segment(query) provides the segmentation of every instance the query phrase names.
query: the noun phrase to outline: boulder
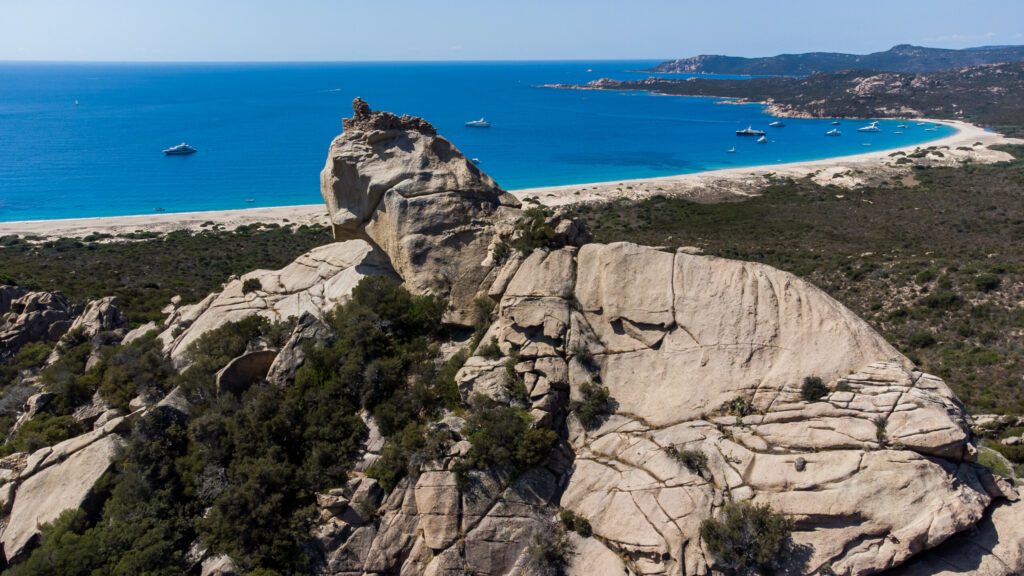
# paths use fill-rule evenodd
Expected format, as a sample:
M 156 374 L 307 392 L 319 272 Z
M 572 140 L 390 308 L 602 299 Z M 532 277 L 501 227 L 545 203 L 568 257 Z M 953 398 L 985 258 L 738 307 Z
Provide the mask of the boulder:
M 0 363 L 15 355 L 24 344 L 39 341 L 57 342 L 70 327 L 77 312 L 76 308 L 60 293 L 36 292 L 27 292 L 17 287 L 9 286 L 0 286 Z
M 64 460 L 41 469 L 22 481 L 15 490 L 14 503 L 7 524 L 0 538 L 5 556 L 9 561 L 18 557 L 32 544 L 42 525 L 52 522 L 65 511 L 86 505 L 94 484 L 109 468 L 123 440 L 115 435 L 105 435 L 95 441 L 70 454 Z
M 204 334 L 231 322 L 236 322 L 248 317 L 258 315 L 273 321 L 281 321 L 307 313 L 319 317 L 347 300 L 360 280 L 367 276 L 394 274 L 384 254 L 362 239 L 330 244 L 313 249 L 282 269 L 274 271 L 260 270 L 250 272 L 228 283 L 221 292 L 212 294 L 199 303 L 178 308 L 168 320 L 168 326 L 160 337 L 165 345 L 165 349 L 177 366 L 182 367 L 187 363 L 185 353 L 190 345 Z M 261 289 L 247 292 L 243 289 L 245 280 L 258 279 Z
M 311 313 L 304 313 L 297 321 L 288 339 L 277 355 L 266 377 L 268 382 L 280 386 L 287 386 L 293 382 L 297 371 L 305 362 L 306 354 L 306 346 L 325 346 L 333 342 L 336 336 L 332 328 Z
M 369 240 L 386 252 L 410 291 L 420 294 L 435 294 L 450 299 L 450 309 L 445 321 L 470 327 L 478 319 L 473 300 L 485 290 L 484 281 L 492 273 L 493 265 L 485 265 L 497 223 L 517 219 L 519 202 L 508 194 L 423 119 L 406 116 L 399 117 L 386 112 L 372 112 L 366 103 L 356 98 L 352 117 L 343 121 L 344 132 L 332 142 L 321 178 L 321 192 L 327 205 L 336 240 L 359 238 Z
M 249 352 L 233 359 L 222 369 L 216 375 L 217 390 L 221 393 L 227 392 L 238 395 L 242 393 L 254 384 L 265 379 L 277 355 L 277 350 L 259 350 Z

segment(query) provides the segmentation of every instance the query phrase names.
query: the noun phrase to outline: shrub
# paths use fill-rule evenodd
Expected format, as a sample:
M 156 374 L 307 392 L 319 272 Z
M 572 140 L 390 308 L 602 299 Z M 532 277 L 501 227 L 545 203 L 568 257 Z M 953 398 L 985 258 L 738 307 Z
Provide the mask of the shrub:
M 545 221 L 551 214 L 550 210 L 540 207 L 533 207 L 525 210 L 519 221 L 515 225 L 516 233 L 512 243 L 512 247 L 524 254 L 528 254 L 539 248 L 556 247 L 554 242 L 555 236 L 554 228 Z
M 766 505 L 753 505 L 747 502 L 729 502 L 724 505 L 718 517 L 705 520 L 700 526 L 700 535 L 719 566 L 735 574 L 746 574 L 760 571 L 769 573 L 779 569 L 793 549 L 791 533 L 793 526 L 791 521 L 783 515 L 774 512 Z
M 949 290 L 938 290 L 925 296 L 920 300 L 923 305 L 929 308 L 937 310 L 950 310 L 958 308 L 962 305 L 963 301 L 961 296 Z
M 691 471 L 702 476 L 707 469 L 707 465 L 708 461 L 707 456 L 703 452 L 690 450 L 678 450 L 675 446 L 670 446 L 665 449 L 667 454 L 682 464 Z
M 753 413 L 753 405 L 750 400 L 744 397 L 737 397 L 723 405 L 723 411 L 728 414 L 735 415 L 738 419 L 744 417 Z
M 986 273 L 975 276 L 973 280 L 974 287 L 981 292 L 990 292 L 999 288 L 1001 284 L 1001 279 L 998 275 L 990 273 Z
M 249 278 L 244 281 L 242 286 L 242 290 L 243 294 L 248 294 L 252 292 L 259 291 L 263 289 L 261 282 L 258 278 Z
M 562 509 L 559 514 L 559 518 L 562 525 L 565 529 L 573 531 L 583 537 L 590 537 L 593 533 L 591 525 L 587 519 L 583 516 L 578 514 L 571 510 L 567 509 Z
M 42 448 L 56 444 L 62 441 L 83 433 L 88 430 L 80 422 L 76 421 L 69 415 L 55 415 L 42 412 L 23 424 L 11 440 L 3 445 L 2 452 L 9 454 L 15 452 L 33 452 Z
M 828 395 L 829 390 L 820 377 L 816 376 L 809 376 L 804 378 L 801 388 L 801 396 L 804 401 L 811 402 L 816 402 Z
M 471 443 L 471 449 L 461 463 L 461 470 L 484 469 L 492 466 L 507 467 L 518 473 L 538 464 L 546 458 L 557 437 L 553 431 L 531 427 L 531 417 L 526 410 L 501 404 L 478 394 L 471 399 L 471 410 L 461 434 Z
M 933 334 L 930 331 L 923 329 L 912 332 L 907 340 L 908 346 L 912 349 L 920 349 L 929 347 L 935 344 L 937 341 Z
M 100 396 L 112 406 L 126 411 L 131 400 L 141 393 L 155 394 L 169 391 L 168 386 L 174 373 L 173 367 L 162 351 L 161 345 L 154 332 L 118 348 L 105 360 L 98 391 Z
M 572 408 L 582 425 L 589 429 L 594 427 L 613 411 L 614 405 L 607 387 L 597 383 L 585 382 L 580 387 L 581 400 L 575 403 Z
M 489 359 L 499 359 L 502 355 L 502 351 L 496 339 L 492 339 L 486 343 L 480 346 L 477 351 L 477 355 Z
M 567 570 L 573 550 L 573 546 L 563 530 L 556 527 L 551 530 L 543 531 L 536 533 L 526 550 L 527 554 L 528 568 L 527 573 L 539 576 L 563 576 Z

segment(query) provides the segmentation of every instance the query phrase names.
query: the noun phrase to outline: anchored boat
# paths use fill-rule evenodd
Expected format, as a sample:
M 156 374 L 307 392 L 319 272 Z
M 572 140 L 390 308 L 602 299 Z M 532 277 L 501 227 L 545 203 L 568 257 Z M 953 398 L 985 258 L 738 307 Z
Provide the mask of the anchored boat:
M 736 135 L 741 136 L 763 136 L 767 133 L 763 132 L 765 131 L 753 129 L 751 125 L 746 128 L 741 130 L 736 130 Z
M 465 126 L 469 127 L 482 128 L 488 128 L 492 125 L 482 117 L 477 120 L 466 121 Z
M 197 149 L 183 142 L 183 143 L 171 147 L 163 150 L 164 154 L 169 156 L 180 155 L 188 155 L 196 153 Z

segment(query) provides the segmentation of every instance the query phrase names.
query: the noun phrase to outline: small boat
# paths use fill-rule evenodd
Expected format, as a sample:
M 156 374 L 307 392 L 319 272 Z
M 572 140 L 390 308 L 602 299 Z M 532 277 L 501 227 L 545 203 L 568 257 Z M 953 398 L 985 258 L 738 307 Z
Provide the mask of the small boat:
M 938 127 L 936 126 L 932 126 L 934 127 L 927 128 L 924 130 L 930 132 L 934 132 L 938 130 Z
M 907 124 L 903 123 L 902 123 L 896 126 L 900 129 L 906 129 L 910 127 Z
M 251 198 L 247 198 L 246 201 L 248 203 L 254 203 L 255 201 L 255 199 Z
M 741 130 L 736 130 L 736 135 L 741 136 L 763 136 L 767 133 L 763 132 L 765 131 L 753 129 L 751 125 L 746 128 Z
M 866 142 L 861 145 L 863 146 L 872 146 L 872 143 Z
M 878 122 L 872 122 L 867 126 L 858 128 L 858 132 L 879 132 L 882 130 L 877 126 Z
M 899 131 L 894 131 L 894 134 L 899 135 L 905 134 L 903 133 L 905 132 L 897 130 Z
M 166 209 L 161 207 L 157 207 L 153 209 L 156 212 L 166 212 Z
M 163 150 L 163 154 L 171 156 L 176 155 L 189 155 L 197 152 L 197 149 L 183 142 L 183 143 L 171 147 Z
M 480 164 L 480 159 L 476 157 L 472 157 L 474 158 L 471 158 L 471 162 L 475 164 Z
M 775 121 L 769 124 L 770 127 L 780 128 L 785 126 L 785 124 L 781 121 Z
M 76 106 L 79 106 L 79 100 L 76 99 L 74 102 L 75 107 Z
M 831 124 L 835 126 L 837 126 L 841 124 L 840 121 L 833 121 Z
M 833 128 L 825 133 L 826 136 L 841 136 L 841 131 L 837 128 Z
M 757 143 L 762 144 L 764 144 L 768 142 L 768 139 L 765 137 L 767 136 L 762 135 L 757 139 Z
M 920 126 L 924 126 L 927 124 L 923 122 L 919 122 L 915 125 Z
M 736 153 L 736 147 L 734 146 L 727 150 L 728 153 Z
M 492 125 L 482 117 L 477 120 L 472 120 L 465 123 L 465 126 L 469 127 L 482 128 L 488 128 Z
M 592 68 L 588 68 L 586 71 L 589 73 L 593 72 L 593 69 Z

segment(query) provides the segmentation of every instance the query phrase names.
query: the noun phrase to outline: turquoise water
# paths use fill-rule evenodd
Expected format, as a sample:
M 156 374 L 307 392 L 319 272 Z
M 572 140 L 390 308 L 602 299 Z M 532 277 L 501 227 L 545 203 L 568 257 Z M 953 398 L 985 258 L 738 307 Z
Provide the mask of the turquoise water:
M 855 131 L 863 122 L 844 121 L 842 138 L 824 137 L 831 121 L 787 119 L 781 130 L 766 127 L 771 120 L 758 105 L 722 105 L 713 99 L 659 96 L 642 93 L 557 90 L 537 87 L 547 83 L 582 83 L 599 77 L 642 78 L 649 74 L 630 72 L 654 62 L 606 62 L 257 64 L 0 64 L 0 221 L 152 213 L 158 206 L 168 212 L 320 203 L 318 178 L 330 141 L 340 130 L 353 96 L 362 96 L 375 108 L 424 116 L 507 189 L 671 175 L 723 168 L 825 158 L 925 142 L 954 132 L 948 126 L 931 133 L 913 124 L 903 135 L 893 134 L 897 121 L 882 122 L 883 133 L 863 134 Z M 768 131 L 771 143 L 761 145 L 733 133 L 749 124 Z M 189 157 L 164 157 L 160 150 L 186 140 L 200 151 Z M 463 122 L 483 116 L 493 123 L 491 130 L 466 128 Z

